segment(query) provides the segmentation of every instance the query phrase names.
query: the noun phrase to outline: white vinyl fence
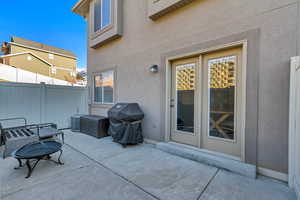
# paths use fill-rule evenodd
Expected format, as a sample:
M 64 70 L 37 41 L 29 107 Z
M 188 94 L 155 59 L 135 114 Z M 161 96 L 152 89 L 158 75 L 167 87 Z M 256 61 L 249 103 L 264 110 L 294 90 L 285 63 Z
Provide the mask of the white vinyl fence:
M 58 79 L 53 78 L 48 76 L 40 75 L 42 74 L 35 73 L 28 71 L 16 68 L 11 66 L 5 65 L 0 63 L 0 79 L 1 79 L 12 82 L 32 83 L 39 83 L 43 82 L 47 84 L 62 85 L 67 85 L 71 86 L 72 85 L 70 82 Z
M 298 199 L 300 200 L 300 56 L 298 57 L 294 57 L 291 59 L 290 80 L 290 105 L 289 126 L 289 185 L 294 188 L 298 196 Z
M 75 114 L 88 114 L 88 102 L 87 100 L 88 92 L 87 88 L 83 87 L 62 86 L 54 85 L 39 84 L 17 83 L 9 83 L 0 83 L 0 119 L 6 118 L 23 117 L 27 118 L 28 123 L 56 123 L 59 128 L 70 128 L 70 117 Z

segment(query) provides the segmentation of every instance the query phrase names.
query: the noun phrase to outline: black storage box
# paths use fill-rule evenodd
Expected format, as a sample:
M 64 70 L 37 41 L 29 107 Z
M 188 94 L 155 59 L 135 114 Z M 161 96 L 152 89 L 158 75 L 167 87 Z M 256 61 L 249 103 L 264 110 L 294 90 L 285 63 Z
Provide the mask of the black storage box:
M 109 122 L 110 121 L 109 129 L 108 134 L 112 136 L 114 142 L 116 142 L 123 145 L 124 147 L 128 144 L 136 144 L 141 143 L 143 142 L 142 127 L 142 119 L 144 118 L 144 114 L 137 103 L 119 103 L 115 105 L 108 111 Z
M 80 132 L 80 119 L 82 116 L 86 116 L 82 114 L 76 114 L 72 116 L 71 117 L 71 131 L 74 132 Z
M 109 122 L 108 118 L 102 116 L 92 115 L 85 115 L 80 117 L 80 132 L 88 135 L 93 136 L 97 138 L 102 138 L 108 136 L 107 133 Z

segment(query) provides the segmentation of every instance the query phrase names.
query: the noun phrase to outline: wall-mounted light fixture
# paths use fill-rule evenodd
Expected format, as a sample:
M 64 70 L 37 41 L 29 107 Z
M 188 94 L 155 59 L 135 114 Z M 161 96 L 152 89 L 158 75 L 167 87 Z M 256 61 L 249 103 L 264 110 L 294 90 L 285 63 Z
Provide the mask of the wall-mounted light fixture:
M 158 71 L 158 65 L 152 65 L 150 68 L 150 72 L 153 73 L 157 73 Z

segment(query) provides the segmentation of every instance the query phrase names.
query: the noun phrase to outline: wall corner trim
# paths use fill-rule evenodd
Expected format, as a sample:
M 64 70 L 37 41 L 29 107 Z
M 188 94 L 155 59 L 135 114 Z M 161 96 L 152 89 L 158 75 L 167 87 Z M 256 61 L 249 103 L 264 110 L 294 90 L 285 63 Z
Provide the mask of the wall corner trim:
M 283 173 L 269 169 L 261 167 L 258 167 L 258 174 L 269 177 L 279 180 L 286 182 L 288 182 L 288 174 L 284 173 Z

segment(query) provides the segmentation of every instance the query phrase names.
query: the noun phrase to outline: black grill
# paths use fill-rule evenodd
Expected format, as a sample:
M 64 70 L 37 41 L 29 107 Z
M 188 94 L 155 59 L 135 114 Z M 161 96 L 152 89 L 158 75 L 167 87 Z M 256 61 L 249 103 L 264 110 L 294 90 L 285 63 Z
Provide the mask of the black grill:
M 125 147 L 128 144 L 136 144 L 141 143 L 143 142 L 142 127 L 142 119 L 144 118 L 144 114 L 143 112 L 137 103 L 119 103 L 115 105 L 108 111 L 108 115 L 110 122 L 110 124 L 108 134 L 112 136 L 115 143 L 116 142 L 121 144 Z

